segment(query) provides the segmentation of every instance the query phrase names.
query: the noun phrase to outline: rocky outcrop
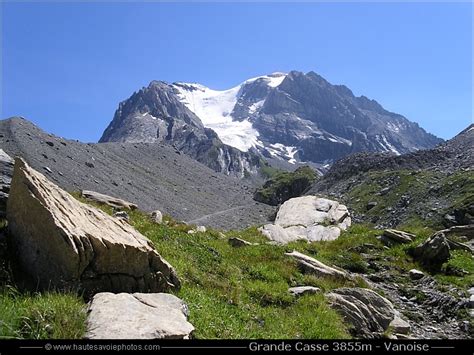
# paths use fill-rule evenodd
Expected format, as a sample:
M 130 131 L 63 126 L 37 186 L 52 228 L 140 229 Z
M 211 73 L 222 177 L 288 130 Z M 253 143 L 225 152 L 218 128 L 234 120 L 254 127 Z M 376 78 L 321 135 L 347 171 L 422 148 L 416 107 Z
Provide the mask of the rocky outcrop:
M 173 268 L 156 251 L 149 240 L 121 219 L 114 218 L 97 209 L 80 202 L 51 182 L 43 175 L 28 166 L 22 159 L 18 158 L 15 162 L 15 166 L 7 209 L 8 228 L 14 250 L 16 250 L 20 266 L 35 279 L 40 288 L 70 288 L 83 290 L 87 295 L 102 291 L 123 292 L 157 292 L 179 288 L 179 281 Z
M 350 278 L 349 274 L 342 270 L 332 267 L 328 266 L 321 262 L 313 258 L 299 252 L 295 251 L 285 254 L 295 259 L 297 263 L 299 268 L 305 273 L 312 274 L 318 276 L 331 277 L 343 279 L 347 279 Z
M 446 262 L 450 257 L 450 247 L 448 242 L 444 233 L 436 233 L 430 237 L 424 242 L 419 245 L 413 249 L 409 251 L 412 256 L 426 267 L 430 269 L 436 270 L 440 269 L 442 264 Z
M 243 152 L 236 148 L 223 143 L 214 131 L 205 127 L 199 118 L 180 101 L 173 86 L 161 81 L 152 81 L 148 87 L 143 88 L 124 101 L 120 103 L 111 122 L 102 135 L 100 142 L 158 143 L 168 144 L 176 148 L 178 153 L 182 152 L 202 163 L 215 171 L 242 178 L 247 174 L 257 174 L 260 163 L 260 159 L 253 152 Z
M 408 323 L 402 320 L 390 301 L 371 290 L 360 288 L 339 288 L 325 295 L 334 309 L 336 309 L 351 326 L 351 330 L 354 336 L 368 339 L 375 338 L 381 338 L 384 332 L 388 330 L 392 324 L 398 332 L 408 333 L 409 329 Z
M 111 207 L 120 209 L 124 208 L 126 209 L 133 210 L 137 208 L 137 205 L 118 198 L 92 191 L 83 190 L 81 193 L 82 197 L 94 202 L 107 205 Z
M 0 148 L 0 217 L 4 217 L 6 213 L 6 207 L 9 194 L 11 179 L 13 172 L 13 168 L 14 162 L 12 158 L 8 155 Z
M 163 293 L 139 293 L 129 294 L 123 293 L 115 294 L 106 292 L 96 294 L 89 305 L 86 338 L 90 339 L 189 339 L 195 328 L 187 321 L 188 309 L 185 303 L 174 295 Z
M 315 196 L 305 196 L 287 200 L 280 208 L 277 214 L 274 224 L 268 224 L 259 229 L 267 238 L 278 243 L 285 244 L 300 239 L 310 241 L 333 240 L 338 238 L 342 230 L 347 229 L 351 224 L 351 219 L 347 207 L 335 201 Z
M 306 194 L 328 196 L 351 206 L 353 219 L 358 222 L 375 224 L 379 228 L 395 228 L 408 224 L 416 217 L 431 225 L 445 224 L 447 228 L 453 225 L 469 224 L 474 214 L 474 196 L 468 187 L 472 185 L 472 174 L 474 163 L 474 125 L 472 125 L 452 139 L 432 149 L 422 150 L 396 156 L 385 153 L 357 153 L 337 161 L 326 174 L 316 181 Z M 368 202 L 378 202 L 377 206 L 367 211 Z M 445 223 L 446 216 L 450 219 L 449 223 Z

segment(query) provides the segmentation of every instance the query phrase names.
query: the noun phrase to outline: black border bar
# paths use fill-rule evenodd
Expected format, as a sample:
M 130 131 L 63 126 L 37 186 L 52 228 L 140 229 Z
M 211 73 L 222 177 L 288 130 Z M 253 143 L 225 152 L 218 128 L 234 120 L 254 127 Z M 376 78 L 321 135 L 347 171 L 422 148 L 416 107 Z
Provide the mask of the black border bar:
M 0 340 L 0 355 L 21 354 L 32 354 L 36 355 L 47 354 L 78 354 L 99 353 L 132 354 L 142 353 L 146 354 L 195 353 L 244 354 L 269 353 L 284 353 L 317 354 L 371 353 L 400 354 L 415 353 L 460 355 L 465 354 L 474 355 L 474 343 L 473 339 L 467 340 L 397 340 L 384 339 L 370 340 L 354 339 L 352 340 Z

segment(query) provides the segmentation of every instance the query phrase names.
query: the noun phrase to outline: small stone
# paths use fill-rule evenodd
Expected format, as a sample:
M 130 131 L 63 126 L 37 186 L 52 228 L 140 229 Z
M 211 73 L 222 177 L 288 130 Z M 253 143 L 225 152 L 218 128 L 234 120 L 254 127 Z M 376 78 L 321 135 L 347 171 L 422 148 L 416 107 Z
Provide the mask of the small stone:
M 228 243 L 233 247 L 240 247 L 256 245 L 253 243 L 251 243 L 240 238 L 235 237 L 228 239 Z
M 150 213 L 152 221 L 157 224 L 161 224 L 163 221 L 163 217 L 161 211 L 157 210 L 154 211 Z
M 127 212 L 123 211 L 118 211 L 113 214 L 114 217 L 123 219 L 127 221 L 129 221 L 129 214 L 128 216 Z
M 378 203 L 374 201 L 370 202 L 368 202 L 366 208 L 368 210 L 370 210 L 378 205 Z
M 392 329 L 393 333 L 399 334 L 403 334 L 405 335 L 409 333 L 411 328 L 409 323 L 397 316 L 395 316 L 395 317 L 391 322 L 389 326 Z
M 207 230 L 205 226 L 198 226 L 196 229 L 196 231 L 201 233 L 205 233 Z
M 49 167 L 45 166 L 44 165 L 43 169 L 50 173 L 52 173 L 52 171 Z
M 424 273 L 416 269 L 412 269 L 410 270 L 409 271 L 409 275 L 412 280 L 418 280 L 424 277 L 425 276 Z

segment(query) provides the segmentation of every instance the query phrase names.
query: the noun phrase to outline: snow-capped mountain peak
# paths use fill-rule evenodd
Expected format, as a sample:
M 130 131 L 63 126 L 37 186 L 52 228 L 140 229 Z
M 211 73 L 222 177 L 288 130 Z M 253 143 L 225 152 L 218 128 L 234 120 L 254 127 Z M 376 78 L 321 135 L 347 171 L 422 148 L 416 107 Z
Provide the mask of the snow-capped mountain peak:
M 256 77 L 248 80 L 232 88 L 225 90 L 214 90 L 200 84 L 179 82 L 172 84 L 177 91 L 179 100 L 190 110 L 199 117 L 205 127 L 212 129 L 217 133 L 222 142 L 245 152 L 251 148 L 259 145 L 258 138 L 259 134 L 257 130 L 253 128 L 252 123 L 247 119 L 239 120 L 235 120 L 232 113 L 242 93 L 242 88 L 258 80 L 260 80 L 273 89 L 282 83 L 286 75 L 285 73 L 276 72 L 268 75 Z M 263 100 L 252 107 L 254 112 L 263 105 Z
M 287 73 L 277 72 L 248 79 L 233 87 L 225 90 L 216 90 L 197 83 L 176 82 L 172 84 L 154 81 L 120 105 L 112 121 L 100 141 L 167 142 L 181 146 L 187 151 L 202 155 L 200 149 L 207 149 L 207 163 L 218 161 L 217 168 L 224 171 L 248 171 L 258 159 L 252 158 L 253 153 L 271 160 L 279 160 L 291 164 L 305 162 L 323 166 L 352 153 L 363 151 L 382 152 L 401 154 L 420 149 L 431 148 L 441 141 L 401 115 L 387 111 L 379 103 L 364 96 L 356 97 L 348 87 L 341 85 L 333 85 L 314 72 L 305 73 L 293 71 Z

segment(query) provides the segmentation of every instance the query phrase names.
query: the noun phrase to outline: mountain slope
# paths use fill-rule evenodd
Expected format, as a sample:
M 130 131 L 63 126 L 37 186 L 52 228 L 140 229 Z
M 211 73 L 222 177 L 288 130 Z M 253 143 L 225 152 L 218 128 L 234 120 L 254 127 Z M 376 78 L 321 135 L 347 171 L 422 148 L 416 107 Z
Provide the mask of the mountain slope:
M 378 103 L 363 96 L 357 97 L 345 86 L 331 84 L 314 72 L 303 73 L 292 70 L 289 74 L 277 73 L 249 79 L 229 90 L 213 90 L 200 84 L 152 82 L 148 88 L 144 88 L 120 105 L 111 123 L 102 136 L 101 141 L 139 141 L 143 142 L 168 141 L 193 156 L 202 144 L 207 146 L 207 151 L 215 152 L 214 145 L 205 142 L 213 140 L 232 153 L 227 161 L 239 159 L 237 166 L 242 167 L 249 159 L 245 154 L 250 154 L 253 158 L 257 152 L 267 158 L 280 159 L 290 163 L 309 162 L 315 167 L 321 167 L 349 154 L 363 151 L 376 152 L 390 152 L 397 155 L 421 149 L 431 148 L 442 141 L 400 115 L 387 111 Z M 198 137 L 199 145 L 193 139 L 191 144 L 183 143 L 189 139 L 189 130 Z M 255 173 L 253 166 L 258 165 L 257 160 L 250 159 L 253 163 L 245 167 L 250 173 Z M 217 158 L 228 157 L 227 152 L 218 150 Z M 211 139 L 207 130 L 211 130 L 217 134 Z M 243 152 L 240 158 L 236 152 Z M 209 166 L 210 160 L 203 160 Z M 236 151 L 229 150 L 232 146 Z
M 186 221 L 196 220 L 204 217 L 201 224 L 223 228 L 241 228 L 254 224 L 264 223 L 274 208 L 253 201 L 252 196 L 253 189 L 238 179 L 218 174 L 167 144 L 155 143 L 111 143 L 85 144 L 47 134 L 27 120 L 18 117 L 0 121 L 0 148 L 13 157 L 17 155 L 24 157 L 32 167 L 44 173 L 57 184 L 69 191 L 92 190 L 125 199 L 136 204 L 146 212 L 157 209 L 178 219 Z
M 333 165 L 326 175 L 319 179 L 307 193 L 331 196 L 342 200 L 352 209 L 356 220 L 376 224 L 380 226 L 394 227 L 411 222 L 419 222 L 437 227 L 474 223 L 474 125 L 471 125 L 454 138 L 431 149 L 417 151 L 399 156 L 395 156 L 385 153 L 359 153 L 340 160 Z

